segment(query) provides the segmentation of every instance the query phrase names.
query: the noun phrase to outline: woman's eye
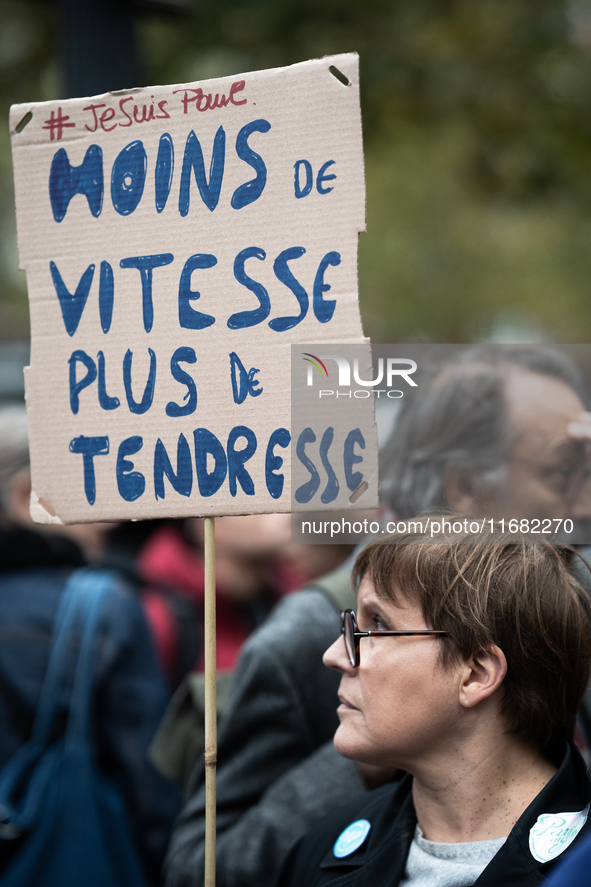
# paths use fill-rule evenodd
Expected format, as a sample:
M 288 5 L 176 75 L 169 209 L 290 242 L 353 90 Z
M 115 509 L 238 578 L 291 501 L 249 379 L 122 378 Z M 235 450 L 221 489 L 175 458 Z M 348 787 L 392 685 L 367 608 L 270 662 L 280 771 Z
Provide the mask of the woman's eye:
M 380 617 L 376 615 L 372 616 L 372 621 L 374 626 L 374 630 L 381 631 L 388 630 L 387 626 L 383 623 Z

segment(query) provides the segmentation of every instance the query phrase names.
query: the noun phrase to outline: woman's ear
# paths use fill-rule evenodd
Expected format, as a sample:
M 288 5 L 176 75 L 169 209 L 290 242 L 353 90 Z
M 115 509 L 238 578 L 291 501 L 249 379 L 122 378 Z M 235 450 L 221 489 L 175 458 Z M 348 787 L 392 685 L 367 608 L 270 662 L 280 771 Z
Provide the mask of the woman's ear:
M 490 697 L 500 686 L 507 673 L 507 661 L 503 652 L 496 644 L 485 650 L 481 650 L 465 661 L 462 671 L 459 693 L 460 704 L 467 708 L 473 708 L 485 699 Z

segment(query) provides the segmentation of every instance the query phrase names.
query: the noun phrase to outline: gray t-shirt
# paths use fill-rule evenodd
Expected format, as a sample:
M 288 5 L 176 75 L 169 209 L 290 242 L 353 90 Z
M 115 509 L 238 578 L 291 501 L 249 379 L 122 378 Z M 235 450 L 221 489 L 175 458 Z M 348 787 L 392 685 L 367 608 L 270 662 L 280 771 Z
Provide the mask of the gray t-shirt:
M 404 877 L 400 883 L 409 887 L 471 887 L 507 839 L 503 838 L 484 841 L 455 843 L 441 843 L 429 841 L 423 837 L 420 827 L 417 825 L 407 861 Z

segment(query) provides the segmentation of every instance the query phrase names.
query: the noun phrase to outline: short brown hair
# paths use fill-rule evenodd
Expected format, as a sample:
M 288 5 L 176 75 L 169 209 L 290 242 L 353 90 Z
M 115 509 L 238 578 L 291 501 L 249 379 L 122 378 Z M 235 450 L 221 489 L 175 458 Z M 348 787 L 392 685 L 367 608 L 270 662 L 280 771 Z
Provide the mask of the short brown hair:
M 368 573 L 379 596 L 396 602 L 398 593 L 418 604 L 429 627 L 449 633 L 440 641 L 444 666 L 496 645 L 504 651 L 508 666 L 501 710 L 507 720 L 508 730 L 553 756 L 559 754 L 564 741 L 573 739 L 577 712 L 589 678 L 591 655 L 591 632 L 588 596 L 573 574 L 573 559 L 577 554 L 571 547 L 533 542 L 518 536 L 504 535 L 492 543 L 470 533 L 446 535 L 425 533 L 389 536 L 367 546 L 357 557 L 353 573 L 355 582 Z

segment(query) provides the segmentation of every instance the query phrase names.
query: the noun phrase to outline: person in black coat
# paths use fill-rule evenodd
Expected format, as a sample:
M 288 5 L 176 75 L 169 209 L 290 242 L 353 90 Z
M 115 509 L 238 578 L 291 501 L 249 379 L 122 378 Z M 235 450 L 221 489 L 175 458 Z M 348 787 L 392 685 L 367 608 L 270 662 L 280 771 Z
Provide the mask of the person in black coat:
M 387 537 L 366 547 L 357 558 L 353 574 L 359 583 L 357 610 L 343 612 L 342 635 L 325 653 L 324 664 L 340 675 L 336 750 L 345 757 L 379 768 L 401 768 L 406 774 L 402 780 L 349 803 L 320 821 L 290 852 L 275 887 L 288 887 L 432 885 L 436 887 L 533 887 L 545 881 L 556 860 L 590 833 L 591 780 L 582 758 L 573 743 L 577 711 L 588 681 L 591 662 L 591 629 L 586 592 L 576 580 L 573 568 L 574 550 L 499 533 L 493 545 L 474 532 L 434 532 Z
M 28 511 L 30 484 L 26 412 L 21 406 L 0 409 L 0 724 L 0 771 L 30 736 L 51 647 L 55 614 L 71 572 L 98 555 L 108 525 L 39 528 L 32 523 Z M 96 748 L 100 768 L 118 784 L 129 811 L 131 829 L 148 878 L 157 885 L 171 827 L 180 805 L 180 789 L 157 772 L 147 759 L 147 749 L 164 711 L 169 696 L 137 596 L 124 582 L 115 578 L 101 618 L 95 666 L 96 687 L 94 713 Z M 0 874 L 18 850 L 18 842 L 0 841 Z M 57 736 L 65 721 L 72 681 L 64 688 L 61 725 L 57 725 Z

